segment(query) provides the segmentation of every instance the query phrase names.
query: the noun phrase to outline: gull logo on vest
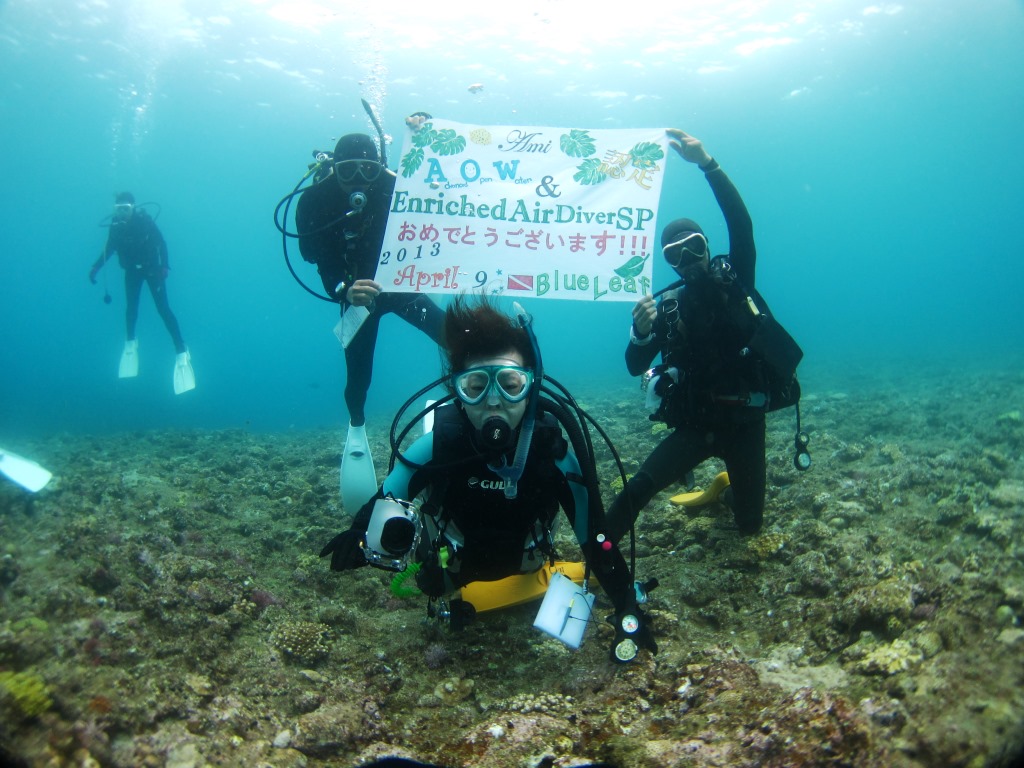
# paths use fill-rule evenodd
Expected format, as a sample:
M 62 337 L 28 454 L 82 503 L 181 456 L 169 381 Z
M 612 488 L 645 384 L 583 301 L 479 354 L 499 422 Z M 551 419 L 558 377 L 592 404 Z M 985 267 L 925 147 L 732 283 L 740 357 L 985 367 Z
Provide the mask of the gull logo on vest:
M 468 481 L 468 486 L 470 489 L 495 490 L 504 490 L 506 486 L 506 481 L 501 479 L 497 480 L 490 480 L 486 479 L 482 480 L 476 477 L 471 477 Z

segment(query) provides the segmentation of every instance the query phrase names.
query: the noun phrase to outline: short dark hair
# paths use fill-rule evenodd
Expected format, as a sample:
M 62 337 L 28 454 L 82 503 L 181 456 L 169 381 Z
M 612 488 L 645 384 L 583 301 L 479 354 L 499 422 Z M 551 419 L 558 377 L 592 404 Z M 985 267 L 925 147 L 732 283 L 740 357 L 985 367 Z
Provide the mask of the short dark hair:
M 445 314 L 444 335 L 446 354 L 444 375 L 464 370 L 468 359 L 472 357 L 489 357 L 514 349 L 522 355 L 525 367 L 534 368 L 536 363 L 532 346 L 526 330 L 499 308 L 495 302 L 486 295 L 468 296 L 461 293 L 448 307 Z
M 135 201 L 134 195 L 130 192 L 124 191 L 117 194 L 115 198 L 115 204 L 122 204 L 126 203 L 134 205 Z

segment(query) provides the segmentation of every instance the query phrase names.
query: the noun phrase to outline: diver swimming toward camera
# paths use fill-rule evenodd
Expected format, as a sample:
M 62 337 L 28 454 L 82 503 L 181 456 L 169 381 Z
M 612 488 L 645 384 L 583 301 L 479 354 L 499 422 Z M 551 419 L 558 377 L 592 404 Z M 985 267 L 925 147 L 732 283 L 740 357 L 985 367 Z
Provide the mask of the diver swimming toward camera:
M 553 530 L 561 507 L 572 527 L 587 564 L 614 605 L 616 633 L 612 654 L 617 661 L 631 661 L 641 648 L 657 650 L 645 615 L 636 605 L 644 593 L 634 582 L 630 566 L 605 535 L 594 460 L 580 419 L 569 412 L 575 405 L 567 396 L 541 397 L 543 369 L 528 317 L 518 308 L 518 324 L 482 296 L 475 303 L 459 296 L 445 312 L 446 370 L 443 379 L 451 394 L 433 408 L 433 428 L 401 454 L 393 437 L 396 463 L 374 498 L 360 509 L 350 529 L 336 536 L 320 553 L 331 556 L 331 569 L 342 571 L 370 564 L 398 571 L 415 562 L 417 586 L 431 599 L 432 610 L 448 613 L 453 621 L 474 611 L 461 592 L 471 585 L 539 571 L 556 561 Z M 557 636 L 564 627 L 541 628 Z

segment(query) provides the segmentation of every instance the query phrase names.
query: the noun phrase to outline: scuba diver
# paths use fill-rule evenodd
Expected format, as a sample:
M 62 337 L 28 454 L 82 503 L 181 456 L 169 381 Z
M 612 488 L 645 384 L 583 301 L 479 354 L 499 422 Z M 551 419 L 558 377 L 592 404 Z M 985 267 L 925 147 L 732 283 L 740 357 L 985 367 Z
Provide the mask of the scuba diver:
M 338 140 L 333 155 L 315 153 L 317 161 L 292 193 L 280 202 L 274 218 L 282 235 L 287 260 L 287 237 L 297 237 L 303 260 L 316 265 L 327 296 L 323 296 L 304 285 L 287 262 L 294 277 L 312 294 L 341 306 L 341 321 L 335 330 L 344 347 L 347 374 L 344 396 L 349 415 L 349 428 L 342 460 L 341 485 L 343 504 L 347 509 L 356 510 L 376 491 L 377 481 L 365 431 L 365 407 L 373 373 L 373 360 L 381 319 L 391 312 L 421 331 L 440 345 L 444 312 L 427 295 L 386 292 L 374 278 L 387 223 L 388 213 L 396 178 L 386 165 L 385 138 L 375 114 L 364 99 L 363 105 L 379 132 L 381 154 L 369 134 L 346 134 Z M 295 216 L 296 233 L 288 232 L 279 218 L 280 210 L 298 194 Z M 312 174 L 314 183 L 300 190 L 302 183 Z M 288 220 L 286 206 L 283 221 Z
M 686 480 L 695 467 L 713 455 L 725 461 L 730 485 L 726 495 L 741 535 L 757 534 L 762 527 L 765 499 L 765 412 L 797 404 L 796 468 L 808 469 L 807 436 L 799 429 L 799 385 L 794 372 L 803 352 L 771 316 L 764 301 L 755 290 L 755 246 L 751 218 L 735 186 L 699 140 L 678 129 L 669 129 L 670 143 L 679 155 L 702 170 L 725 217 L 729 235 L 729 254 L 711 258 L 705 233 L 695 221 L 682 217 L 665 226 L 661 238 L 664 258 L 681 279 L 667 288 L 658 302 L 649 294 L 633 305 L 630 338 L 624 354 L 630 375 L 643 376 L 653 420 L 663 422 L 673 430 L 657 445 L 608 510 L 608 529 L 614 542 L 633 526 L 639 511 L 659 492 L 671 484 Z M 647 370 L 660 352 L 663 364 Z
M 98 273 L 116 251 L 125 274 L 126 316 L 126 341 L 119 366 L 119 378 L 132 378 L 138 375 L 138 342 L 136 338 L 136 328 L 142 284 L 147 283 L 155 305 L 173 341 L 176 352 L 173 380 L 175 394 L 181 394 L 195 388 L 195 378 L 188 349 L 182 337 L 177 320 L 169 305 L 166 289 L 166 281 L 169 270 L 167 245 L 153 218 L 140 206 L 136 205 L 134 196 L 129 192 L 122 192 L 116 195 L 106 246 L 89 271 L 90 282 L 95 285 Z
M 446 364 L 443 378 L 413 395 L 396 417 L 392 430 L 392 469 L 373 498 L 360 509 L 351 526 L 323 547 L 321 558 L 330 555 L 332 570 L 345 571 L 369 564 L 402 572 L 415 574 L 416 585 L 429 599 L 428 614 L 449 619 L 454 629 L 479 611 L 523 602 L 542 593 L 520 595 L 504 602 L 487 593 L 505 582 L 537 584 L 534 574 L 549 576 L 556 563 L 553 531 L 560 506 L 572 527 L 585 559 L 585 571 L 576 577 L 585 584 L 591 570 L 615 607 L 612 658 L 623 663 L 634 659 L 641 648 L 657 651 L 647 618 L 637 606 L 657 583 L 635 584 L 631 567 L 604 533 L 602 509 L 593 452 L 578 405 L 569 397 L 541 385 L 545 377 L 529 316 L 517 304 L 515 320 L 501 311 L 484 295 L 473 302 L 460 295 L 445 312 Z M 395 439 L 398 423 L 409 404 L 443 381 L 450 394 L 429 406 Z M 579 587 L 557 613 L 555 628 L 535 625 L 576 648 L 579 645 L 560 636 L 573 614 L 573 597 L 594 600 Z M 403 453 L 398 449 L 404 437 L 424 415 L 433 415 L 432 428 Z M 580 636 L 589 618 L 589 607 L 578 629 Z

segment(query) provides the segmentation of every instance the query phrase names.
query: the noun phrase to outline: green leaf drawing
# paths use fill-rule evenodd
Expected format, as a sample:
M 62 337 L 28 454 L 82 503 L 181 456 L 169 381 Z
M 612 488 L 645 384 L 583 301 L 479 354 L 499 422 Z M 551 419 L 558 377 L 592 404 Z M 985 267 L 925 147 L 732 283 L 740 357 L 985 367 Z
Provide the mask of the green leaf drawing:
M 649 257 L 649 253 L 648 256 L 641 257 L 637 256 L 632 257 L 624 264 L 613 271 L 622 278 L 632 278 L 640 275 L 643 270 L 645 262 Z
M 640 142 L 634 146 L 630 153 L 633 167 L 643 170 L 653 168 L 657 162 L 664 157 L 664 153 L 658 144 L 649 142 Z
M 573 179 L 583 185 L 595 185 L 604 181 L 608 178 L 607 174 L 601 171 L 601 163 L 599 159 L 595 158 L 591 158 L 586 160 L 578 166 L 577 173 L 574 174 Z
M 432 128 L 432 124 L 428 122 L 423 125 L 420 130 L 412 135 L 411 140 L 412 144 L 416 147 L 423 148 L 430 145 L 436 136 L 436 132 Z
M 455 131 L 451 129 L 444 129 L 434 133 L 431 149 L 438 155 L 446 156 L 458 154 L 464 150 L 466 146 L 466 141 L 464 137 L 457 135 Z
M 596 152 L 596 147 L 593 139 L 586 130 L 572 129 L 568 134 L 563 134 L 560 138 L 560 148 L 567 155 L 571 157 L 588 157 Z
M 424 159 L 424 151 L 420 148 L 413 148 L 401 159 L 402 176 L 409 179 L 420 167 Z

